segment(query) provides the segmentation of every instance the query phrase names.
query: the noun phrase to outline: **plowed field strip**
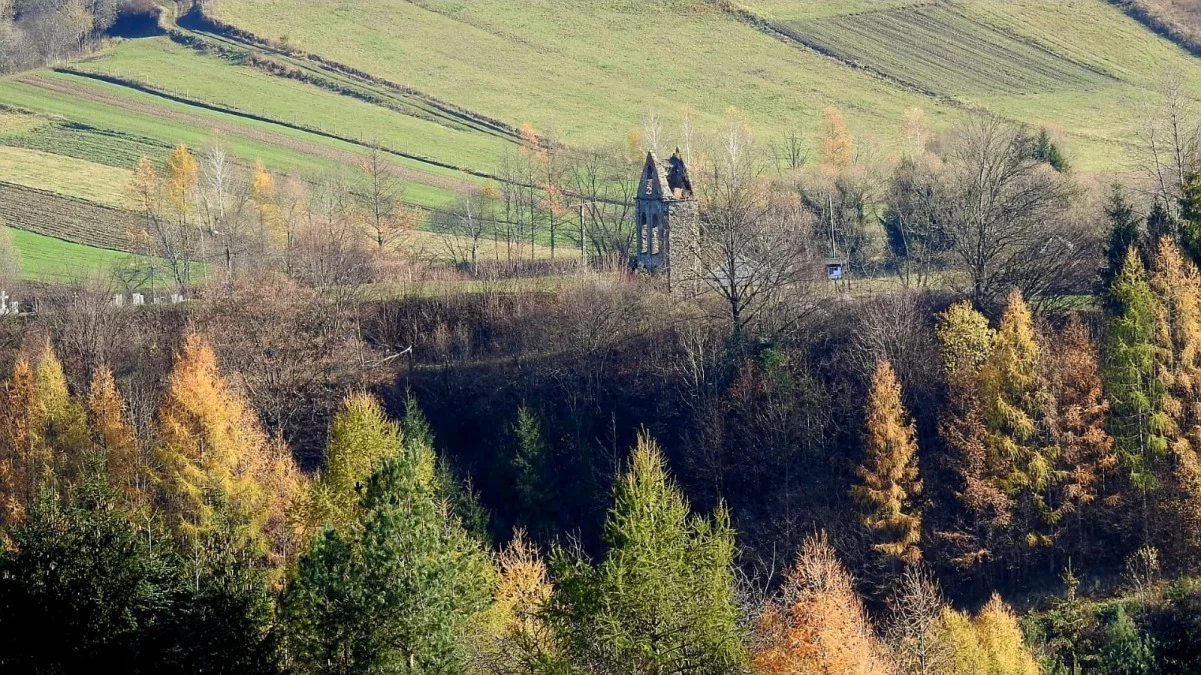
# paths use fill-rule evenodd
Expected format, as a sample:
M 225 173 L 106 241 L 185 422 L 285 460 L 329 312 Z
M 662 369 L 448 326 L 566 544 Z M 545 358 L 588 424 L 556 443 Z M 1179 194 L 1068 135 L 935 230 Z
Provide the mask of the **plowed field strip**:
M 362 155 L 354 152 L 339 150 L 322 144 L 306 141 L 287 135 L 264 130 L 217 118 L 188 113 L 161 106 L 157 106 L 106 93 L 94 87 L 79 83 L 70 83 L 40 75 L 27 75 L 17 78 L 20 82 L 62 95 L 74 97 L 150 116 L 190 125 L 195 127 L 215 130 L 231 135 L 304 153 L 348 165 L 358 165 L 362 160 Z M 393 165 L 393 173 L 402 179 L 463 193 L 478 185 L 467 181 Z

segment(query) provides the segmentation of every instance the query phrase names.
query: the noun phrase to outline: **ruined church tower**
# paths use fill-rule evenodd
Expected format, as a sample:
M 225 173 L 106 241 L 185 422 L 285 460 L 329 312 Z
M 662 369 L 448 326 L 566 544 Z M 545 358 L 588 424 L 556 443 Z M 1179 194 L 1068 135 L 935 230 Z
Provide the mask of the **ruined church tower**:
M 651 272 L 664 275 L 672 287 L 673 253 L 676 257 L 677 278 L 687 264 L 684 260 L 694 255 L 696 241 L 699 236 L 699 210 L 685 164 L 678 149 L 670 159 L 661 163 L 653 152 L 648 154 L 643 169 L 635 202 L 635 265 Z

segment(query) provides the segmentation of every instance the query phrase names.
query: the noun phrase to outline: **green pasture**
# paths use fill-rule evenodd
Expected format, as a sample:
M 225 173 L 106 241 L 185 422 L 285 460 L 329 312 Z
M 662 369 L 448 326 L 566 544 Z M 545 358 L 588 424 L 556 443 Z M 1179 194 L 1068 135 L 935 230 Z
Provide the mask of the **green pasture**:
M 62 283 L 71 283 L 94 279 L 109 279 L 114 266 L 126 262 L 130 255 L 123 252 L 91 247 L 18 229 L 6 228 L 11 235 L 14 244 L 21 257 L 23 277 L 27 280 Z
M 494 171 L 506 146 L 513 145 L 495 136 L 452 128 L 295 80 L 268 74 L 248 66 L 239 66 L 217 57 L 204 55 L 163 38 L 126 41 L 102 57 L 79 64 L 76 69 L 134 80 L 161 90 L 239 111 L 380 144 L 414 155 L 432 158 L 451 165 L 485 171 Z

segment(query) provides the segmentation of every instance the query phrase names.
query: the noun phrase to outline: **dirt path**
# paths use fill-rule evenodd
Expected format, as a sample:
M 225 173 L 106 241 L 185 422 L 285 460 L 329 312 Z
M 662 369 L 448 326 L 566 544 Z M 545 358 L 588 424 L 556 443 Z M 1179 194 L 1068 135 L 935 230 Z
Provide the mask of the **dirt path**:
M 359 165 L 364 155 L 355 152 L 339 150 L 322 144 L 303 140 L 283 134 L 254 128 L 236 122 L 183 112 L 164 107 L 136 101 L 104 92 L 82 83 L 69 83 L 42 75 L 25 75 L 16 79 L 21 82 L 51 92 L 107 105 L 121 109 L 221 132 L 225 134 L 289 149 L 348 165 Z M 401 179 L 458 192 L 466 192 L 479 186 L 475 183 L 393 165 L 393 173 Z

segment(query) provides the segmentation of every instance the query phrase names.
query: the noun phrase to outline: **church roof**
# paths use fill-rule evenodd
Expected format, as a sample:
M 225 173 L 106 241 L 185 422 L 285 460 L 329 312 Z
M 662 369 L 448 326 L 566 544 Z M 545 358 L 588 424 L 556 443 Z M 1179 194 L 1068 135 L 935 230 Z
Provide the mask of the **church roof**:
M 648 152 L 642 173 L 638 198 L 643 199 L 689 199 L 693 197 L 692 186 L 678 148 L 674 155 L 665 162 L 661 162 L 654 152 Z

